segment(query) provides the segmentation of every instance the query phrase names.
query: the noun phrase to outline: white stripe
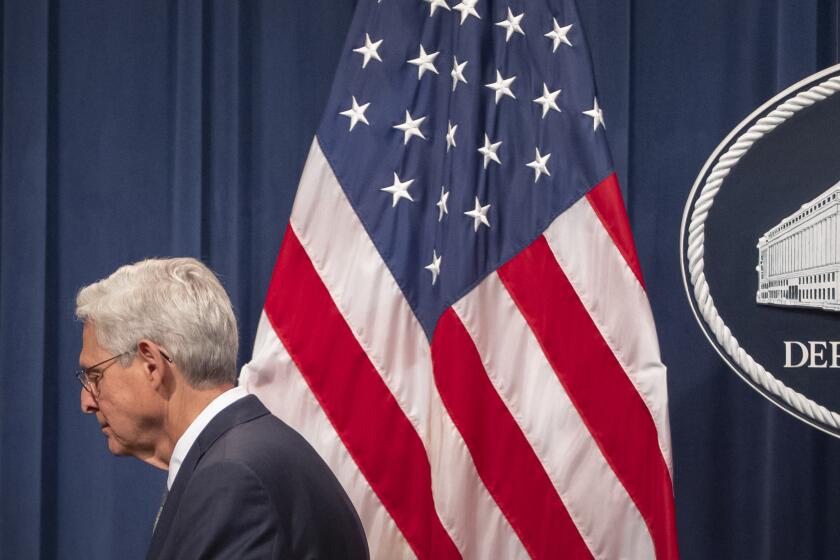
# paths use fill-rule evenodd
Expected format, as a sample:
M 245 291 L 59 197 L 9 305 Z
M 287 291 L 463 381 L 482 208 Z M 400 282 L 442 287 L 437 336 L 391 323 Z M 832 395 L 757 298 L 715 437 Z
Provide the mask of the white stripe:
M 315 449 L 332 470 L 347 493 L 362 520 L 369 545 L 372 558 L 415 558 L 414 554 L 390 515 L 364 477 L 283 345 L 274 332 L 263 311 L 258 328 L 252 360 L 243 367 L 239 382 L 251 393 L 256 394 L 273 413 L 301 434 Z
M 492 273 L 453 307 L 475 343 L 488 377 L 534 450 L 589 549 L 596 558 L 654 558 L 655 554 L 653 543 L 644 520 L 624 487 L 613 472 L 564 389 L 533 333 L 496 273 Z
M 544 235 L 554 255 L 592 319 L 649 410 L 656 427 L 659 446 L 668 469 L 672 473 L 671 444 L 667 405 L 666 369 L 661 360 L 654 322 L 646 293 L 587 200 L 584 196 L 549 226 Z
M 301 244 L 351 330 L 423 442 L 431 467 L 432 491 L 436 509 L 443 525 L 465 558 L 527 558 L 526 550 L 480 479 L 462 437 L 447 413 L 435 388 L 429 342 L 406 300 L 351 206 L 315 139 L 303 173 L 290 221 Z

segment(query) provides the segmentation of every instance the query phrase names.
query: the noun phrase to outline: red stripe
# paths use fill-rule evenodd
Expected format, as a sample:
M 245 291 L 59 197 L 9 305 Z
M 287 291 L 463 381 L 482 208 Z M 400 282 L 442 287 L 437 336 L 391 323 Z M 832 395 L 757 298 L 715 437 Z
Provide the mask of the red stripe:
M 439 319 L 432 342 L 432 355 L 436 384 L 447 410 L 463 437 L 482 480 L 528 551 L 534 558 L 592 558 L 590 553 L 532 448 L 488 378 L 475 345 L 462 323 L 452 309 L 448 309 Z
M 644 288 L 644 283 L 631 229 L 627 216 L 624 203 L 615 174 L 612 174 L 587 193 L 586 197 L 594 211 L 638 280 Z
M 557 375 L 616 475 L 625 487 L 648 525 L 658 559 L 678 558 L 673 499 L 670 475 L 658 444 L 655 424 L 647 408 L 595 325 L 551 251 L 543 236 L 497 271 L 500 277 L 533 331 Z M 627 328 L 634 328 L 632 317 L 627 317 Z
M 460 554 L 441 523 L 434 506 L 431 488 L 430 465 L 421 440 L 347 325 L 291 227 L 288 227 L 267 296 L 265 311 L 273 327 L 361 471 L 419 558 L 459 558 Z

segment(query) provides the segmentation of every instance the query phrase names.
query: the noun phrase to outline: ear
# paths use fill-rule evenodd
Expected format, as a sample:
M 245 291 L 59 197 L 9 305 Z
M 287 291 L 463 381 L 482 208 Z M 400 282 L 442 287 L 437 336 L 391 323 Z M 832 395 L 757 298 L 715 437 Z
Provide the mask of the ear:
M 144 373 L 151 384 L 153 389 L 158 389 L 164 382 L 164 378 L 166 374 L 168 363 L 161 354 L 158 345 L 151 341 L 143 338 L 138 344 L 138 349 L 137 356 L 141 363 Z

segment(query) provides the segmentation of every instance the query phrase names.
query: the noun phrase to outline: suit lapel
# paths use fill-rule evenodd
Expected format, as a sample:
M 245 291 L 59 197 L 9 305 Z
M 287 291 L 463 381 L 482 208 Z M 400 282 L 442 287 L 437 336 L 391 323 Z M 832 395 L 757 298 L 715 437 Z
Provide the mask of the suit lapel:
M 248 395 L 230 405 L 215 416 L 200 434 L 190 449 L 181 465 L 165 502 L 154 531 L 147 555 L 147 560 L 154 559 L 158 557 L 166 540 L 177 510 L 181 498 L 195 469 L 203 456 L 218 438 L 235 426 L 265 415 L 270 413 L 255 395 Z

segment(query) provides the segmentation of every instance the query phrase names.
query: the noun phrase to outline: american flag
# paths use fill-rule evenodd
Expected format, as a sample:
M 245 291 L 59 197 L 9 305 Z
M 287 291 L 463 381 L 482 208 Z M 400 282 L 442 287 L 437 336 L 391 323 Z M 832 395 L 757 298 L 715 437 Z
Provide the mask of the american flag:
M 252 361 L 244 368 L 240 382 L 263 400 L 275 414 L 303 434 L 335 472 L 360 514 L 374 558 L 677 558 L 665 372 L 628 222 L 610 159 L 587 47 L 573 0 L 361 0 L 358 5 L 325 113 L 309 154 L 261 318 Z

